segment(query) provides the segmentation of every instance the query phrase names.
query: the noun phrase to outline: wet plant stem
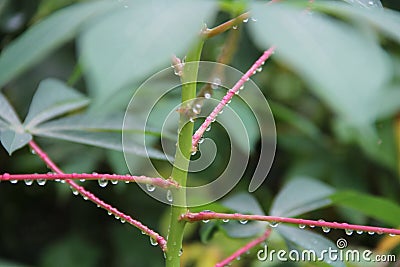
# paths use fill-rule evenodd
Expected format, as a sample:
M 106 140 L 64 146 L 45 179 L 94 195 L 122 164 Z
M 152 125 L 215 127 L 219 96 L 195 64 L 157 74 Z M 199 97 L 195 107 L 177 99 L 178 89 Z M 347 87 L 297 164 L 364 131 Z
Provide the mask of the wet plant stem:
M 166 263 L 166 267 L 180 267 L 180 260 L 184 230 L 186 222 L 181 220 L 180 221 L 180 216 L 187 212 L 187 208 L 182 204 L 186 203 L 186 194 L 185 190 L 177 190 L 173 197 L 175 203 L 182 203 L 178 206 L 172 205 L 171 209 L 169 230 L 167 244 Z M 175 161 L 171 176 L 183 189 L 186 185 L 188 168 L 191 154 L 192 140 L 192 136 L 194 127 L 194 123 L 190 121 L 185 112 L 180 112 L 178 142 L 175 158 Z M 196 83 L 190 81 L 196 81 L 198 70 L 198 64 L 186 64 L 183 69 L 182 82 L 182 87 L 181 110 L 185 109 L 192 99 L 196 98 Z M 199 62 L 204 41 L 201 37 L 189 52 L 186 57 L 186 62 Z

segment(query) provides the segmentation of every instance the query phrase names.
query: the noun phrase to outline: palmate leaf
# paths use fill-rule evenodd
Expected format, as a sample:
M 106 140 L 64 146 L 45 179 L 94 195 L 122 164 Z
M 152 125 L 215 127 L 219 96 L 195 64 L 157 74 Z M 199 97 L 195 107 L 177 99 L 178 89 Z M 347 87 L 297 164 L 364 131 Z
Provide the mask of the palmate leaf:
M 94 23 L 84 32 L 79 41 L 79 47 L 85 72 L 87 75 L 90 93 L 94 98 L 95 105 L 99 108 L 104 104 L 114 95 L 116 91 L 127 86 L 140 79 L 170 65 L 170 59 L 172 54 L 182 55 L 187 52 L 203 26 L 204 21 L 208 16 L 212 16 L 215 5 L 215 1 L 192 1 L 182 0 L 164 1 L 160 0 L 154 1 L 127 1 L 123 4 L 128 8 L 123 8 Z
M 33 26 L 5 48 L 0 55 L 0 88 L 27 69 L 49 54 L 62 44 L 75 37 L 84 23 L 92 19 L 97 15 L 102 14 L 111 10 L 117 5 L 111 1 L 95 1 L 90 3 L 85 3 L 73 5 L 56 12 Z
M 63 82 L 55 79 L 46 79 L 41 82 L 32 100 L 28 114 L 24 122 L 24 128 L 29 129 L 45 121 L 66 113 L 83 107 L 87 105 L 89 101 L 85 96 L 64 84 Z
M 319 181 L 306 177 L 296 177 L 286 183 L 284 187 L 275 198 L 270 210 L 270 215 L 274 216 L 293 217 L 331 204 L 331 200 L 329 197 L 334 193 L 334 189 L 327 185 L 326 185 Z
M 10 155 L 15 151 L 29 143 L 29 142 L 32 138 L 32 135 L 28 133 L 22 132 L 17 132 L 13 130 L 4 130 L 6 131 L 2 131 L 0 136 L 1 142 L 3 146 L 7 151 Z

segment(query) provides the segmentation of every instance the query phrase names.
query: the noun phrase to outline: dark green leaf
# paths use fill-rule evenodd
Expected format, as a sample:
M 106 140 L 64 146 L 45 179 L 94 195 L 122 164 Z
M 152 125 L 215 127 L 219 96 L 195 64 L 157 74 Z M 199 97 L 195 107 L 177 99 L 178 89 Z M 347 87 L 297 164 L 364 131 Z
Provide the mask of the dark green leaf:
M 387 199 L 380 197 L 368 195 L 362 193 L 349 191 L 341 191 L 343 192 L 338 192 L 332 195 L 330 198 L 333 204 L 350 208 L 360 211 L 369 216 L 375 219 L 386 223 L 394 227 L 398 227 L 400 225 L 399 221 L 400 215 L 400 206 L 397 204 Z
M 215 4 L 213 1 L 187 1 L 179 0 L 168 1 L 123 1 L 127 8 L 123 8 L 90 26 L 80 40 L 80 49 L 82 57 L 82 62 L 88 75 L 89 86 L 91 94 L 96 98 L 96 103 L 104 104 L 116 91 L 139 79 L 143 79 L 145 75 L 152 74 L 157 68 L 169 66 L 171 55 L 175 54 L 179 55 L 186 53 L 194 39 L 199 33 L 203 25 L 203 18 L 212 15 Z
M 310 85 L 313 92 L 329 105 L 332 110 L 350 122 L 359 125 L 370 123 L 376 119 L 376 114 L 368 108 L 374 104 L 382 86 L 388 81 L 390 72 L 388 58 L 375 40 L 365 35 L 351 26 L 318 13 L 308 15 L 301 9 L 297 9 L 284 4 L 264 5 L 254 5 L 253 15 L 258 19 L 257 23 L 251 24 L 253 36 L 256 42 L 261 48 L 266 49 L 274 44 L 277 48 L 274 58 L 292 67 Z M 375 9 L 375 14 L 381 11 Z
M 323 256 L 323 261 L 335 267 L 345 267 L 344 261 L 332 261 L 332 259 L 329 259 L 329 253 L 325 253 L 331 248 L 331 250 L 338 250 L 337 246 L 333 242 L 326 238 L 318 234 L 314 233 L 310 231 L 284 225 L 280 225 L 277 230 L 287 241 L 289 246 L 293 245 L 299 249 L 300 249 L 300 256 L 301 254 L 301 250 L 306 250 L 311 253 L 312 256 L 314 252 L 317 259 Z M 305 254 L 306 256 L 309 254 Z
M 334 191 L 334 189 L 320 182 L 320 181 L 304 177 L 297 177 L 288 182 L 275 198 L 270 211 L 270 215 L 275 216 L 293 217 L 331 204 L 331 201 L 329 197 Z
M 7 151 L 10 155 L 16 150 L 28 144 L 32 137 L 30 134 L 22 132 L 16 132 L 12 130 L 6 130 L 1 132 L 1 137 L 0 135 L 1 142 L 3 146 Z
M 94 1 L 96 2 L 78 4 L 65 8 L 55 13 L 32 27 L 18 38 L 2 51 L 0 58 L 0 88 L 6 83 L 36 63 L 62 44 L 71 39 L 75 36 L 84 23 L 91 19 L 95 16 L 110 10 L 116 5 L 109 1 Z
M 30 129 L 43 122 L 63 114 L 86 106 L 90 101 L 80 93 L 74 90 L 61 81 L 54 79 L 46 79 L 40 83 L 31 103 L 29 111 L 24 123 L 25 129 Z

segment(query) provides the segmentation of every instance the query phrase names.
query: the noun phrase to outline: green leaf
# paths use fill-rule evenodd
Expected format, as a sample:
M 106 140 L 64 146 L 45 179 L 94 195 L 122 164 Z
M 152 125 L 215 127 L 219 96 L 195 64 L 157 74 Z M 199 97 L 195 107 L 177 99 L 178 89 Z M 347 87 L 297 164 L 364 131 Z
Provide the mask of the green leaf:
M 1 132 L 1 137 L 0 135 L 1 142 L 3 146 L 7 151 L 10 155 L 15 151 L 29 143 L 29 142 L 32 138 L 32 135 L 22 132 L 16 132 L 12 130 L 6 130 Z
M 398 227 L 400 224 L 399 220 L 400 216 L 400 206 L 396 203 L 382 197 L 373 196 L 357 192 L 349 191 L 342 191 L 334 194 L 330 197 L 333 204 L 357 210 L 375 219 L 386 223 L 394 227 Z
M 28 129 L 33 127 L 43 122 L 63 114 L 83 107 L 89 104 L 89 100 L 80 93 L 67 86 L 65 83 L 56 79 L 46 79 L 41 82 L 38 89 L 35 94 L 31 103 L 29 111 L 24 123 L 25 128 Z
M 297 177 L 290 180 L 275 198 L 270 211 L 270 215 L 274 216 L 293 217 L 331 204 L 331 201 L 329 197 L 334 191 L 334 189 L 320 182 L 320 181 L 304 177 Z
M 76 4 L 56 12 L 44 20 L 33 26 L 3 50 L 0 59 L 0 89 L 9 81 L 39 61 L 58 47 L 74 37 L 80 29 L 84 23 L 98 15 L 110 10 L 115 5 L 110 1 L 98 1 L 90 3 Z
M 236 212 L 244 214 L 254 214 L 263 215 L 265 214 L 258 202 L 253 196 L 247 193 L 241 193 L 225 199 L 221 203 L 222 205 Z M 219 226 L 225 231 L 228 236 L 235 238 L 243 238 L 255 236 L 265 231 L 267 224 L 266 222 L 253 221 L 242 224 L 237 221 L 230 221 Z
M 388 57 L 375 40 L 352 27 L 344 23 L 321 14 L 315 13 L 308 15 L 301 9 L 297 9 L 288 5 L 278 3 L 273 5 L 254 4 L 252 13 L 258 22 L 250 25 L 255 42 L 264 50 L 275 44 L 277 48 L 274 58 L 291 67 L 309 84 L 314 93 L 318 96 L 335 112 L 343 118 L 356 125 L 361 125 L 373 122 L 377 116 L 368 108 L 372 105 L 376 104 L 375 100 L 381 87 L 390 79 L 390 69 Z M 370 13 L 379 13 L 381 10 L 370 10 Z
M 389 37 L 400 43 L 400 31 L 398 30 L 400 26 L 400 12 L 388 9 L 377 10 L 380 12 L 375 12 L 375 10 L 371 10 L 358 8 L 353 8 L 347 5 L 342 4 L 337 2 L 330 1 L 328 2 L 318 2 L 313 8 L 326 12 L 335 14 L 336 16 L 340 16 L 356 21 L 361 22 L 361 25 L 366 26 L 372 26 L 371 28 L 374 30 L 378 30 Z
M 83 65 L 88 78 L 90 92 L 97 104 L 103 104 L 118 90 L 127 86 L 138 79 L 143 79 L 146 75 L 151 74 L 159 68 L 169 66 L 171 55 L 175 54 L 180 55 L 185 53 L 199 33 L 203 25 L 203 19 L 213 14 L 215 3 L 212 1 L 185 1 L 181 0 L 169 1 L 128 1 L 124 3 L 127 7 L 117 11 L 91 25 L 80 39 L 79 48 L 81 53 Z
M 379 0 L 342 0 L 349 3 L 355 6 L 359 6 L 367 8 L 381 8 L 383 7 L 381 1 Z
M 0 94 L 0 125 L 5 125 L 9 124 L 10 126 L 19 127 L 21 126 L 21 123 L 14 109 L 1 92 Z
M 329 259 L 329 253 L 327 253 L 331 247 L 331 250 L 338 250 L 337 246 L 333 242 L 326 238 L 318 234 L 314 233 L 310 231 L 284 225 L 279 225 L 276 230 L 284 237 L 287 242 L 289 247 L 294 246 L 301 250 L 307 250 L 312 256 L 315 252 L 316 259 L 323 257 L 323 261 L 335 267 L 345 267 L 346 265 L 341 261 L 332 261 L 332 259 Z M 302 255 L 300 250 L 299 255 Z M 306 256 L 310 254 L 305 254 Z M 288 257 L 288 254 L 285 255 Z
M 134 122 L 129 125 L 133 128 L 125 128 L 125 133 L 132 135 L 132 140 L 125 139 L 127 143 L 122 146 L 122 130 L 123 114 L 118 114 L 103 116 L 97 116 L 93 115 L 80 115 L 63 118 L 45 123 L 31 129 L 30 132 L 34 135 L 70 141 L 121 151 L 124 149 L 124 151 L 142 156 L 146 156 L 159 159 L 165 159 L 165 155 L 157 149 L 149 147 L 145 149 L 142 148 L 135 139 L 135 133 L 142 134 L 143 130 L 139 126 L 136 129 Z M 148 128 L 147 135 L 160 137 L 161 133 L 154 129 Z

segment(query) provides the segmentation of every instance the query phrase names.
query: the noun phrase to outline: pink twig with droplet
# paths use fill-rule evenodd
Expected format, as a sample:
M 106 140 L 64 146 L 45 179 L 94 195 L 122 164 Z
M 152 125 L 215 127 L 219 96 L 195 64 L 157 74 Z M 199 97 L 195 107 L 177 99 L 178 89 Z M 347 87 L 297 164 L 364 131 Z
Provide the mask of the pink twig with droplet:
M 345 223 L 331 222 L 327 222 L 322 220 L 312 220 L 293 218 L 275 216 L 255 215 L 248 215 L 236 213 L 234 214 L 218 213 L 212 212 L 206 211 L 208 212 L 190 213 L 191 212 L 181 215 L 181 220 L 192 222 L 205 220 L 218 219 L 242 220 L 253 221 L 266 221 L 272 223 L 287 223 L 301 225 L 307 225 L 311 227 L 316 227 L 314 226 L 336 229 L 347 229 L 349 230 L 366 232 L 382 234 L 400 235 L 400 229 L 387 228 L 381 227 L 358 225 L 351 224 Z
M 4 181 L 35 180 L 68 180 L 66 179 L 75 180 L 79 179 L 90 180 L 105 180 L 118 181 L 138 183 L 154 185 L 162 188 L 179 187 L 176 181 L 171 179 L 155 178 L 144 176 L 121 175 L 113 174 L 102 174 L 94 173 L 90 174 L 86 173 L 75 173 L 69 174 L 61 173 L 33 174 L 13 174 L 5 173 L 0 176 L 0 181 Z
M 256 73 L 258 68 L 260 68 L 269 57 L 274 53 L 275 47 L 271 47 L 271 48 L 264 52 L 263 54 L 252 66 L 241 78 L 227 93 L 218 104 L 211 113 L 205 120 L 198 130 L 195 133 L 192 138 L 192 151 L 196 151 L 198 143 L 201 138 L 206 130 L 215 119 L 220 112 L 240 89 L 244 84 L 245 82 L 249 80 L 252 75 Z
M 228 265 L 236 259 L 254 247 L 263 242 L 270 236 L 271 230 L 269 227 L 264 233 L 263 235 L 251 241 L 236 251 L 231 255 L 222 261 L 216 264 L 215 267 L 223 267 Z
M 163 251 L 166 251 L 167 247 L 165 238 L 163 237 L 153 230 L 144 225 L 140 222 L 125 214 L 114 207 L 106 203 L 97 197 L 93 194 L 77 184 L 71 179 L 65 179 L 65 182 L 69 184 L 72 188 L 81 194 L 84 198 L 89 200 L 94 203 L 98 206 L 108 211 L 109 213 L 114 215 L 115 217 L 128 223 L 142 231 L 145 234 L 149 236 L 156 241 Z M 42 149 L 32 140 L 28 143 L 36 153 L 47 165 L 51 169 L 58 174 L 64 174 L 60 168 L 56 165 Z

